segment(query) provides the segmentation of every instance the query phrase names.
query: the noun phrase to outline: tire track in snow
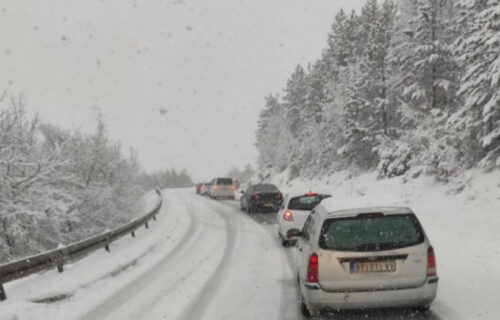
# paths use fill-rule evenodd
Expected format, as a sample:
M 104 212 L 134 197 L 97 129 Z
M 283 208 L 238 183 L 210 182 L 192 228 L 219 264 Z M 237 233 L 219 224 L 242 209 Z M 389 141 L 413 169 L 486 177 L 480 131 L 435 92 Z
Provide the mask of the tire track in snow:
M 199 229 L 199 221 L 189 209 L 188 211 L 190 220 L 189 222 L 189 226 L 182 237 L 167 255 L 158 262 L 151 268 L 146 271 L 143 275 L 136 278 L 120 289 L 119 293 L 113 296 L 80 318 L 80 320 L 92 320 L 103 319 L 130 299 L 143 288 L 152 282 L 156 280 L 156 275 L 165 269 L 166 265 L 184 251 L 190 242 L 189 240 L 194 232 Z
M 294 247 L 283 248 L 288 264 L 284 267 L 288 267 L 293 276 L 292 279 L 284 279 L 282 283 L 281 299 L 280 304 L 280 319 L 284 320 L 297 319 L 304 319 L 300 312 L 299 305 L 300 296 L 296 281 L 296 275 L 297 273 L 295 265 L 295 257 L 293 253 Z M 252 220 L 264 229 L 274 240 L 277 246 L 282 247 L 281 242 L 277 234 L 276 221 L 274 213 L 264 214 L 249 214 L 241 212 L 243 215 L 247 215 Z M 223 203 L 229 207 L 240 210 L 240 205 L 233 201 L 224 201 Z
M 188 305 L 185 312 L 178 319 L 201 319 L 207 309 L 210 305 L 215 295 L 213 293 L 217 291 L 224 279 L 224 275 L 229 267 L 230 262 L 236 245 L 237 229 L 232 216 L 232 213 L 224 212 L 220 212 L 222 207 L 216 208 L 214 204 L 208 204 L 209 207 L 223 218 L 226 228 L 226 244 L 223 255 L 214 272 L 192 301 Z

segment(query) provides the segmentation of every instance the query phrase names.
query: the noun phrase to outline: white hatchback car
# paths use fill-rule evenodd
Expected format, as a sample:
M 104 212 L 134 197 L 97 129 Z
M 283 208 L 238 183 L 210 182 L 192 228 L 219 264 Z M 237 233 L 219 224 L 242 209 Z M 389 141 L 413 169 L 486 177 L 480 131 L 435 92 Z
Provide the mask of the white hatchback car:
M 334 200 L 325 199 L 310 214 L 302 231 L 295 229 L 288 231 L 289 236 L 298 237 L 297 250 L 297 267 L 301 298 L 301 310 L 304 315 L 314 316 L 322 312 L 344 309 L 356 309 L 398 307 L 414 307 L 427 309 L 436 297 L 438 281 L 434 251 L 421 225 L 412 210 L 406 207 L 375 207 L 339 210 Z
M 301 230 L 311 210 L 322 201 L 322 200 L 331 196 L 327 194 L 320 194 L 309 192 L 305 194 L 285 199 L 285 200 L 281 208 L 277 214 L 278 235 L 280 238 L 283 246 L 288 246 L 290 243 L 296 241 L 287 238 L 287 231 L 294 228 Z

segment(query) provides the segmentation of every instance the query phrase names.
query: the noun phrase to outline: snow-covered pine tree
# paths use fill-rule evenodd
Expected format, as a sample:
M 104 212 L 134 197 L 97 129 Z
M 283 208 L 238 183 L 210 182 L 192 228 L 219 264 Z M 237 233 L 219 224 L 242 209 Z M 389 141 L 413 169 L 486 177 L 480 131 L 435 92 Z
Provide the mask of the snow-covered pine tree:
M 459 92 L 464 101 L 463 105 L 449 121 L 457 129 L 468 147 L 466 158 L 470 164 L 480 162 L 480 166 L 487 167 L 500 166 L 500 32 L 500 0 L 467 0 L 460 2 L 461 15 L 454 23 L 464 26 L 461 35 L 455 43 L 456 51 L 465 68 Z
M 269 95 L 265 99 L 266 102 L 263 111 L 260 113 L 259 124 L 257 132 L 257 148 L 259 152 L 259 166 L 262 171 L 268 171 L 274 173 L 280 172 L 286 169 L 290 162 L 290 150 L 293 143 L 292 136 L 286 118 L 286 113 L 277 96 Z
M 416 163 L 425 163 L 434 174 L 446 178 L 458 169 L 456 165 L 458 151 L 456 147 L 455 134 L 445 127 L 446 122 L 450 114 L 454 112 L 459 101 L 456 98 L 460 68 L 452 52 L 451 44 L 456 36 L 456 30 L 452 23 L 456 13 L 452 2 L 444 0 L 403 0 L 396 27 L 401 33 L 395 37 L 391 51 L 393 71 L 393 86 L 395 101 L 399 101 L 400 111 L 407 108 L 407 112 L 399 112 L 401 123 L 412 126 L 405 129 L 403 140 L 413 149 L 411 153 Z

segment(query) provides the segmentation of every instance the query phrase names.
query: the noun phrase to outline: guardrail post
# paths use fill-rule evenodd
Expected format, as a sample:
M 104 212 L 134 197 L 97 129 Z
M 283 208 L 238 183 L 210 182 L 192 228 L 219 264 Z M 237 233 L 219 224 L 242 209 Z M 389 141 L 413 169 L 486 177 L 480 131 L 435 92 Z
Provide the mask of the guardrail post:
M 148 229 L 149 228 L 148 223 L 149 222 L 145 222 L 145 228 Z
M 58 262 L 57 267 L 58 272 L 61 273 L 64 271 L 64 265 L 62 261 L 60 262 Z
M 135 237 L 135 231 L 133 231 L 135 230 L 131 231 L 131 236 L 134 237 Z
M 2 283 L 0 283 L 0 301 L 3 301 L 7 299 L 6 293 L 5 291 Z
M 106 243 L 104 247 L 107 252 L 110 252 L 110 244 L 108 243 Z

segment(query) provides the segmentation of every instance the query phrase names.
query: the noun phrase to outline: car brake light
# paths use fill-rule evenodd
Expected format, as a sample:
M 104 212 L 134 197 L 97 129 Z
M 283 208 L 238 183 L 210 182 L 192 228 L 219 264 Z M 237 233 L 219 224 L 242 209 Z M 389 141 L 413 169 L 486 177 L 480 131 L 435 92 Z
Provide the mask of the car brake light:
M 255 193 L 251 195 L 253 196 L 251 197 L 255 200 L 258 200 L 259 199 L 259 195 Z
M 307 282 L 316 282 L 316 284 L 319 280 L 318 263 L 318 257 L 316 253 L 312 253 L 310 257 L 307 272 Z
M 368 213 L 358 214 L 357 217 L 359 217 L 369 219 L 383 217 L 384 215 L 384 214 L 380 212 L 377 212 L 373 213 Z
M 236 188 L 233 184 L 232 186 L 232 191 L 235 191 L 236 189 Z
M 429 247 L 427 251 L 427 277 L 434 277 L 437 275 L 436 262 L 435 256 L 434 252 L 433 247 Z
M 277 199 L 282 199 L 282 193 L 278 193 L 276 196 Z
M 287 210 L 285 211 L 284 211 L 283 215 L 283 219 L 287 221 L 293 221 L 293 216 L 292 212 L 293 211 Z
M 309 196 L 316 196 L 317 194 L 313 192 L 308 192 L 304 195 Z
M 213 191 L 218 191 L 218 189 L 219 189 L 217 185 L 215 185 L 212 187 Z

